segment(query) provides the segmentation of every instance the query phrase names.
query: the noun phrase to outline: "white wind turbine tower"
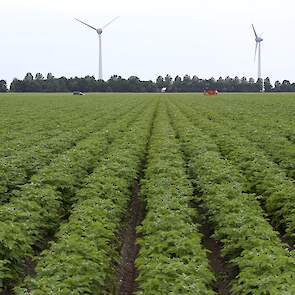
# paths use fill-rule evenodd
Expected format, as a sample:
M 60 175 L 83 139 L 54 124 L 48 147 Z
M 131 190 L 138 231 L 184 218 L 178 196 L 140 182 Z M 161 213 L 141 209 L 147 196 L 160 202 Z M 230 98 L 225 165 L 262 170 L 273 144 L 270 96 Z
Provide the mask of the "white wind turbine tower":
M 117 19 L 120 17 L 118 16 L 114 18 L 102 27 L 100 28 L 96 28 L 76 18 L 74 19 L 76 20 L 94 30 L 95 30 L 98 35 L 99 39 L 99 77 L 98 75 L 99 80 L 101 80 L 103 79 L 102 66 L 102 36 L 103 30 Z
M 258 36 L 255 29 L 253 23 L 252 26 L 255 36 L 256 47 L 255 48 L 255 55 L 254 60 L 256 60 L 257 52 L 258 49 L 258 79 L 259 79 L 263 78 L 261 76 L 261 42 L 264 40 L 260 37 L 262 36 Z

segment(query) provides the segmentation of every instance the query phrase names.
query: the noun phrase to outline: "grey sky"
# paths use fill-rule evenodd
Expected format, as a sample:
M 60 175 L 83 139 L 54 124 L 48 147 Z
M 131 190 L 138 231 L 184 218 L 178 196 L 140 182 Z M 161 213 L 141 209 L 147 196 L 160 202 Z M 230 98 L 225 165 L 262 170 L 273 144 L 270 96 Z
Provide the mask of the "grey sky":
M 171 74 L 171 76 L 188 74 L 206 78 L 224 76 L 257 77 L 257 65 L 253 62 L 255 45 L 251 24 L 255 24 L 258 33 L 263 33 L 262 54 L 262 77 L 269 76 L 272 81 L 286 79 L 295 81 L 295 40 L 295 20 L 294 16 L 295 2 L 291 0 L 276 1 L 272 0 L 187 0 L 177 1 L 143 0 L 108 1 L 100 0 L 0 0 L 0 33 L 1 39 L 0 54 L 0 79 L 11 81 L 14 77 L 23 78 L 27 71 L 44 73 L 51 72 L 56 76 L 84 76 L 88 74 L 98 76 L 98 39 L 96 33 L 73 20 L 74 16 L 81 19 L 96 27 L 104 24 L 115 16 L 120 15 L 119 19 L 106 29 L 103 35 L 103 65 L 104 79 L 108 79 L 113 73 L 126 77 L 136 75 L 143 79 L 154 79 L 159 75 Z

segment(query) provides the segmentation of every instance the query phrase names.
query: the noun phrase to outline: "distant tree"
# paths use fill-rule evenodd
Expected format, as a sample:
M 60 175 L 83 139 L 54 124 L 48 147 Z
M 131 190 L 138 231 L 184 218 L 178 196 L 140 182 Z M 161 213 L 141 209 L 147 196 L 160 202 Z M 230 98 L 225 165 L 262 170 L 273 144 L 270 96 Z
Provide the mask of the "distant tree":
M 34 80 L 32 73 L 28 72 L 25 76 L 25 77 L 22 84 L 22 92 L 40 92 L 44 89 L 42 89 L 42 85 L 39 82 L 39 81 Z
M 156 84 L 158 89 L 161 90 L 164 86 L 165 88 L 165 83 L 163 77 L 162 76 L 158 76 L 156 80 Z
M 128 81 L 128 91 L 131 92 L 141 92 L 141 82 L 139 78 L 135 76 L 130 76 L 127 81 Z
M 158 76 L 156 82 L 151 81 L 141 81 L 139 77 L 135 76 L 130 76 L 127 80 L 118 75 L 112 75 L 108 81 L 100 80 L 96 80 L 94 76 L 86 76 L 81 78 L 77 77 L 67 79 L 66 77 L 55 78 L 51 73 L 48 73 L 45 80 L 41 73 L 37 73 L 34 80 L 32 73 L 27 73 L 23 80 L 14 79 L 10 86 L 10 91 L 15 92 L 67 92 L 72 91 L 95 92 L 157 92 L 162 88 L 167 86 L 167 91 L 174 92 L 202 92 L 207 89 L 216 89 L 223 92 L 259 92 L 264 88 L 266 92 L 275 91 L 273 92 L 287 91 L 285 92 L 295 91 L 295 83 L 291 83 L 289 80 L 285 80 L 281 83 L 277 80 L 273 88 L 268 77 L 264 80 L 260 79 L 256 81 L 250 77 L 248 81 L 246 77 L 241 78 L 237 77 L 232 78 L 228 76 L 224 79 L 220 77 L 216 81 L 214 77 L 207 79 L 200 79 L 195 75 L 191 78 L 188 74 L 183 77 L 177 76 L 173 79 L 169 74 L 164 77 Z M 0 91 L 7 91 L 6 81 L 0 80 Z
M 169 88 L 172 84 L 172 80 L 173 80 L 171 76 L 168 74 L 167 74 L 164 79 L 164 87 Z
M 235 91 L 234 86 L 234 79 L 230 78 L 232 77 L 227 76 L 224 80 L 224 91 L 227 92 L 233 92 Z
M 72 91 L 69 87 L 69 79 L 68 79 L 65 77 L 61 77 L 57 79 L 57 85 L 56 92 L 67 92 Z
M 239 77 L 235 76 L 234 80 L 232 81 L 233 83 L 232 91 L 236 92 L 240 92 L 241 90 L 241 82 Z
M 196 92 L 203 92 L 206 86 L 204 85 L 204 81 L 196 76 L 197 75 L 194 75 L 191 80 L 191 91 Z
M 21 92 L 37 92 L 42 90 L 40 88 L 38 82 L 35 82 L 32 73 L 28 72 L 25 76 L 23 82 L 22 80 L 21 89 L 22 89 Z
M 40 73 L 37 73 L 35 76 L 35 80 L 44 80 L 44 76 Z
M 290 92 L 291 90 L 291 84 L 289 80 L 283 80 L 283 82 L 282 82 L 280 91 L 283 92 Z
M 142 85 L 141 90 L 145 92 L 157 92 L 157 87 L 155 83 L 153 81 L 149 80 L 150 81 L 142 81 L 141 84 Z
M 247 78 L 246 77 L 242 77 L 241 80 L 241 84 L 248 84 Z
M 44 77 L 41 73 L 37 73 L 35 76 L 35 80 L 32 83 L 33 89 L 30 91 L 44 92 L 45 88 L 46 90 L 45 80 L 44 82 Z
M 0 92 L 7 92 L 7 84 L 5 80 L 0 80 Z
M 199 76 L 194 75 L 191 79 L 192 83 L 201 83 L 199 82 L 203 80 L 198 77 Z
M 257 86 L 255 82 L 254 78 L 250 77 L 248 83 L 248 92 L 257 92 Z
M 23 81 L 21 80 L 17 80 L 19 79 L 14 78 L 10 85 L 10 91 L 13 92 L 21 92 L 25 91 L 23 89 Z
M 262 92 L 263 91 L 263 87 L 264 83 L 263 84 L 263 79 L 259 78 L 258 77 L 256 84 L 255 82 L 256 86 L 256 92 Z
M 267 77 L 266 79 L 265 77 L 264 84 L 264 91 L 267 92 L 271 92 L 273 88 L 270 81 L 269 77 Z
M 59 84 L 58 80 L 56 79 L 46 79 L 44 82 L 44 92 L 58 92 Z
M 85 77 L 85 86 L 87 90 L 87 92 L 96 92 L 97 86 L 97 82 L 94 76 L 89 76 L 89 75 Z
M 50 80 L 54 79 L 54 77 L 52 73 L 48 73 L 47 76 L 48 77 L 45 79 Z
M 274 87 L 273 91 L 278 92 L 282 91 L 281 90 L 281 85 L 280 81 L 276 81 L 274 85 Z
M 193 87 L 192 80 L 190 76 L 186 74 L 187 75 L 184 75 L 182 82 L 182 91 L 185 92 L 189 92 L 193 91 Z
M 108 83 L 103 80 L 98 80 L 96 84 L 96 91 L 99 92 L 106 92 L 108 87 Z
M 249 90 L 249 85 L 248 81 L 246 77 L 242 77 L 240 81 L 240 91 L 243 92 L 248 92 Z
M 222 77 L 219 77 L 216 81 L 216 89 L 220 91 L 224 91 L 224 81 Z
M 25 75 L 25 76 L 24 80 L 27 81 L 33 81 L 33 79 L 34 79 L 32 74 L 29 72 Z
M 76 77 L 72 78 L 71 78 L 67 80 L 65 77 L 65 84 L 66 84 L 68 89 L 72 92 L 77 91 L 82 91 L 82 89 L 80 89 L 80 84 L 79 86 L 78 78 Z
M 108 85 L 113 92 L 128 92 L 128 82 L 120 76 L 116 75 L 113 75 L 107 82 Z
M 182 90 L 182 79 L 181 77 L 177 75 L 174 79 L 174 80 L 172 84 L 171 91 L 176 92 L 181 92 Z
M 211 89 L 216 89 L 217 87 L 217 82 L 215 78 L 213 77 L 212 77 L 206 81 L 206 88 Z

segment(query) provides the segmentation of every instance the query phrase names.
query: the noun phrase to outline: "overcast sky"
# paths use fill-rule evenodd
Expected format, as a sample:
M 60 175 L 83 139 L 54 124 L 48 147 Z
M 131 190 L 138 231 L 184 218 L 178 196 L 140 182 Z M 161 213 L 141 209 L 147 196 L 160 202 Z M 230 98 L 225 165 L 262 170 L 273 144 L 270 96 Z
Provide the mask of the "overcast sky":
M 26 72 L 41 72 L 44 76 L 50 71 L 56 76 L 73 76 L 98 75 L 98 37 L 94 31 L 73 20 L 75 16 L 96 27 L 102 26 L 115 16 L 121 16 L 103 32 L 103 68 L 104 80 L 115 74 L 125 77 L 135 75 L 143 79 L 155 80 L 158 75 L 196 75 L 201 78 L 236 76 L 257 77 L 257 66 L 254 62 L 255 42 L 251 24 L 255 24 L 258 34 L 263 33 L 262 52 L 262 71 L 263 77 L 269 76 L 272 81 L 287 79 L 295 82 L 295 2 L 291 0 L 186 0 L 180 1 L 164 0 L 50 0 L 0 0 L 0 79 L 11 81 L 14 77 L 23 78 Z

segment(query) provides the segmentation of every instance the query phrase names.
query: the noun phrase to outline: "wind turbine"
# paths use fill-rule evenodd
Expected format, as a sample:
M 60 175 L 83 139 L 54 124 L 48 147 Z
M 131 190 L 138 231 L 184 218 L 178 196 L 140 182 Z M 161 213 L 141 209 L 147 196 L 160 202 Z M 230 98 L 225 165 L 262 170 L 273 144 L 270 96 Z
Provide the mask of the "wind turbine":
M 255 54 L 254 61 L 256 60 L 257 52 L 258 49 L 258 79 L 259 79 L 263 78 L 261 76 L 261 42 L 264 40 L 260 37 L 262 36 L 258 36 L 255 29 L 253 23 L 252 26 L 254 32 L 256 45 L 255 50 Z
M 101 80 L 103 79 L 102 66 L 102 34 L 104 29 L 120 17 L 118 16 L 114 18 L 102 27 L 100 28 L 96 28 L 76 18 L 74 19 L 81 23 L 96 31 L 97 35 L 98 33 L 99 41 L 99 77 L 98 75 L 99 80 Z

